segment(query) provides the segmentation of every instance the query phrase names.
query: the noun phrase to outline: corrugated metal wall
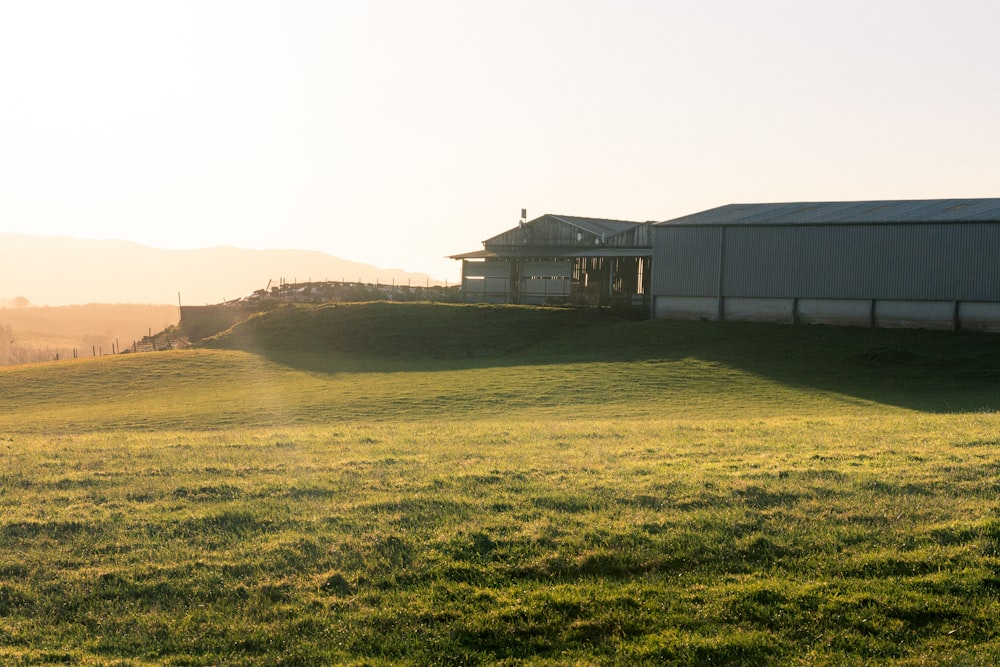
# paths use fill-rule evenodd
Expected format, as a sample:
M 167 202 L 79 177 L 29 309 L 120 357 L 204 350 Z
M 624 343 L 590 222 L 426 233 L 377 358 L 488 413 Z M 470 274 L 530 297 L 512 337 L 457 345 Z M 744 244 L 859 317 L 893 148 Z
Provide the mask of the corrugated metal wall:
M 717 296 L 719 272 L 718 268 L 719 252 L 722 227 L 655 227 L 653 236 L 652 289 L 654 295 Z
M 1000 301 L 1000 224 L 982 223 L 945 224 L 895 224 L 744 226 L 726 226 L 723 275 L 724 297 L 790 297 L 836 299 L 868 299 Z M 653 291 L 655 295 L 718 296 L 720 246 L 722 226 L 663 226 L 654 227 Z
M 652 225 L 647 223 L 635 225 L 634 228 L 618 234 L 607 237 L 604 244 L 608 247 L 633 248 L 645 247 L 646 248 L 650 247 L 650 232 Z

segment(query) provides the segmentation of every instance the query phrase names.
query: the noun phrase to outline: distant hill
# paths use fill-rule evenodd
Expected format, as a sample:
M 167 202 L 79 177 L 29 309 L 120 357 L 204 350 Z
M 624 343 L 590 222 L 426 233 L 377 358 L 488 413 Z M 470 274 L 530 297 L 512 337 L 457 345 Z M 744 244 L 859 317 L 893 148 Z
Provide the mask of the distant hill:
M 126 241 L 92 240 L 0 233 L 0 301 L 23 296 L 33 305 L 54 305 L 105 303 L 176 304 L 179 291 L 183 303 L 193 305 L 219 302 L 239 297 L 267 286 L 269 280 L 291 282 L 338 280 L 423 285 L 437 282 L 426 274 L 387 269 L 342 259 L 320 252 L 305 250 L 252 250 L 224 247 L 189 250 L 158 249 Z

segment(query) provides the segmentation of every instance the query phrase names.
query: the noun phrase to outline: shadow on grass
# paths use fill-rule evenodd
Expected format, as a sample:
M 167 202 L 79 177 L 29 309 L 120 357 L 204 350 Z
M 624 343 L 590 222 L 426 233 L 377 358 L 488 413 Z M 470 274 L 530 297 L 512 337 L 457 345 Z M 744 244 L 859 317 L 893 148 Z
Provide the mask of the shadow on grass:
M 937 413 L 1000 410 L 1000 335 L 984 333 L 695 321 L 630 321 L 607 311 L 499 306 L 374 303 L 283 308 L 249 320 L 204 345 L 208 347 L 249 350 L 281 365 L 310 372 L 327 373 L 428 371 L 578 363 L 642 363 L 701 360 L 738 369 L 792 387 L 820 390 L 884 404 Z

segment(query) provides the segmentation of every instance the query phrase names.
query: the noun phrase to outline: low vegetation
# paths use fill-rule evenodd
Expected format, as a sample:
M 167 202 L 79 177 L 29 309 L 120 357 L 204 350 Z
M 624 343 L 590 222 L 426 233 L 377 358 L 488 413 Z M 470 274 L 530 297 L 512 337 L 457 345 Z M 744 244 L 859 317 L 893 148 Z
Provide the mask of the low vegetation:
M 29 305 L 25 298 L 10 300 L 11 307 L 3 307 L 0 299 L 0 366 L 110 355 L 119 350 L 130 350 L 135 342 L 178 321 L 178 307 L 169 305 L 91 304 L 77 306 L 41 307 Z
M 282 309 L 235 327 L 202 349 L 10 368 L 0 371 L 0 457 L 0 661 L 15 664 L 323 665 L 328 664 L 995 664 L 1000 658 L 1000 465 L 998 461 L 1000 351 L 996 337 L 925 332 L 623 321 L 601 313 L 512 308 L 374 304 Z

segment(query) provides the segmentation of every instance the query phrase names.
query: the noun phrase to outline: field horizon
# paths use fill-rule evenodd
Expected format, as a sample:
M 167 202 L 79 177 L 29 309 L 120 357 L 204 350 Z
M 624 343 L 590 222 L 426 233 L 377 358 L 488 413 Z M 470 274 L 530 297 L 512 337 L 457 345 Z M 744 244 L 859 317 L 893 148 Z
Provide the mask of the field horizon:
M 329 664 L 796 664 L 989 665 L 1000 659 L 995 619 L 1000 611 L 1000 415 L 1000 337 L 984 334 L 699 322 L 631 321 L 607 312 L 536 308 L 374 303 L 285 307 L 250 318 L 190 349 L 0 368 L 0 452 L 4 466 L 0 478 L 0 660 L 16 664 L 214 665 Z
M 179 317 L 178 306 L 157 304 L 111 304 L 89 303 L 84 305 L 66 306 L 29 306 L 0 308 L 0 366 L 72 358 L 75 352 L 78 358 L 108 355 L 119 345 L 127 347 L 146 336 L 177 324 Z

